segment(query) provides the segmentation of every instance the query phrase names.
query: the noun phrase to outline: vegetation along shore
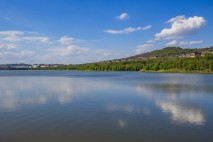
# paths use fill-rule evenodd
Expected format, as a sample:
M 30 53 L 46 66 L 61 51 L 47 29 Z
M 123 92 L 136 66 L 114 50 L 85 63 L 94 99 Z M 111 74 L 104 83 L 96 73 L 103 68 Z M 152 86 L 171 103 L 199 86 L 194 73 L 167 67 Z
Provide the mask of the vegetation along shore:
M 131 71 L 154 72 L 179 72 L 202 73 L 213 73 L 213 47 L 196 49 L 185 49 L 178 47 L 167 47 L 160 50 L 156 50 L 151 52 L 144 53 L 139 55 L 129 57 L 120 59 L 104 61 L 95 63 L 91 63 L 74 65 L 64 65 L 53 67 L 41 67 L 31 68 L 29 69 L 42 70 L 68 70 L 91 71 Z

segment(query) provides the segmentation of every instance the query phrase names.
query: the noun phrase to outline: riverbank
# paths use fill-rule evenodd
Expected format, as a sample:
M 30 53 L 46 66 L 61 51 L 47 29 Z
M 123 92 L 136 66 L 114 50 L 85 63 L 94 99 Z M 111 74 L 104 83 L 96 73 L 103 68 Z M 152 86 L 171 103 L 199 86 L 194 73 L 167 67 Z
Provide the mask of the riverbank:
M 156 71 L 152 70 L 142 70 L 139 72 L 144 72 L 159 73 L 192 73 L 207 74 L 213 74 L 213 71 L 209 70 L 203 70 L 205 71 L 197 70 L 190 70 L 192 71 L 182 70 L 176 69 L 173 69 L 169 70 L 160 70 Z
M 98 70 L 85 70 L 69 69 L 64 69 L 48 68 L 35 68 L 33 69 L 28 69 L 31 70 L 46 70 L 61 71 L 73 71 L 88 72 L 120 72 L 118 71 L 127 72 L 140 72 L 155 73 L 191 73 L 206 74 L 213 74 L 213 71 L 211 70 L 182 70 L 178 69 L 162 70 L 156 70 L 158 71 L 152 70 L 146 70 L 142 69 L 138 71 L 132 71 L 120 70 L 114 71 L 116 70 L 100 70 L 102 71 Z

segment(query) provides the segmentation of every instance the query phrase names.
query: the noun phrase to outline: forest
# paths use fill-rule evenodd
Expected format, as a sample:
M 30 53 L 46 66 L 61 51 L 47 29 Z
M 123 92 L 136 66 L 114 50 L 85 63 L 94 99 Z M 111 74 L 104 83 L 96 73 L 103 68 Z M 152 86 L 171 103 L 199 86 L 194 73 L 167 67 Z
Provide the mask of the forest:
M 137 61 L 130 61 L 110 62 L 105 62 L 93 63 L 74 65 L 66 65 L 58 67 L 52 68 L 54 67 L 48 68 L 41 68 L 39 69 L 54 70 L 68 70 L 89 71 L 133 71 L 154 72 L 188 72 L 213 73 L 213 56 L 212 54 L 208 54 L 203 57 L 199 56 L 194 58 L 181 58 L 177 57 L 173 58 L 160 58 L 152 59 Z

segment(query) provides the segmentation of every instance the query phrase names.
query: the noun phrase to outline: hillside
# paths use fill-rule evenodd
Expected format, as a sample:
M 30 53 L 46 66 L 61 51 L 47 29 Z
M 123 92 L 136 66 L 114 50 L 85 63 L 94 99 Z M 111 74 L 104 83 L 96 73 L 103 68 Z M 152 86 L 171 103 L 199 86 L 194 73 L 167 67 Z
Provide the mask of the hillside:
M 205 48 L 196 48 L 190 49 L 178 47 L 168 47 L 158 50 L 156 50 L 149 52 L 133 56 L 125 58 L 119 59 L 111 60 L 112 62 L 114 61 L 118 62 L 119 61 L 133 61 L 150 59 L 157 58 L 164 58 L 181 57 L 191 57 L 200 56 L 204 56 L 205 53 L 213 53 L 213 47 Z

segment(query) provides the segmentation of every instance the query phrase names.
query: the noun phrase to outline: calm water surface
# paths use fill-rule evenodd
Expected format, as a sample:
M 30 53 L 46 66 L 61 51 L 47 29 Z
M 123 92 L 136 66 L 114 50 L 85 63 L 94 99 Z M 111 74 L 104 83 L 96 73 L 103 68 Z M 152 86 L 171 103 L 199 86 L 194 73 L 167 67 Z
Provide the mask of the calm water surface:
M 88 72 L 66 71 L 0 71 L 0 141 L 3 142 L 98 142 L 195 142 L 213 142 L 213 75 L 207 74 L 176 74 L 127 72 Z

